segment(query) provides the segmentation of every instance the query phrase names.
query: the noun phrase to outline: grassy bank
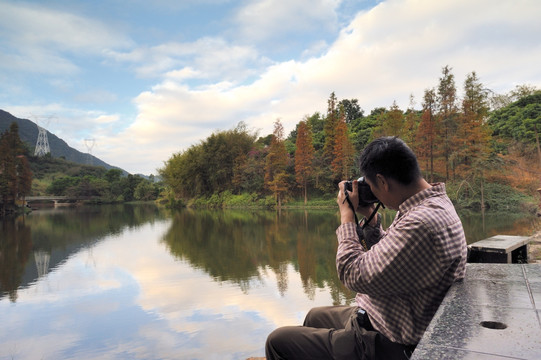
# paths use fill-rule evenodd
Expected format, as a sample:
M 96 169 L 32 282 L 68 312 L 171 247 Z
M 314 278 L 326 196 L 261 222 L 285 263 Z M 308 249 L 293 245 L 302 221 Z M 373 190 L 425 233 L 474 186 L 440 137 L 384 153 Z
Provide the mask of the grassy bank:
M 483 193 L 477 189 L 464 182 L 451 182 L 446 185 L 448 195 L 458 209 L 467 209 L 480 212 L 482 201 L 485 206 L 485 210 L 502 212 L 503 211 L 536 213 L 538 202 L 534 196 L 525 194 L 509 186 L 498 184 L 485 184 Z M 276 203 L 274 197 L 270 195 L 262 195 L 254 193 L 234 194 L 228 191 L 210 196 L 195 198 L 184 201 L 186 206 L 196 208 L 276 208 Z M 303 198 L 297 198 L 291 197 L 283 200 L 281 208 L 336 208 L 336 193 L 317 196 L 309 197 L 306 205 Z

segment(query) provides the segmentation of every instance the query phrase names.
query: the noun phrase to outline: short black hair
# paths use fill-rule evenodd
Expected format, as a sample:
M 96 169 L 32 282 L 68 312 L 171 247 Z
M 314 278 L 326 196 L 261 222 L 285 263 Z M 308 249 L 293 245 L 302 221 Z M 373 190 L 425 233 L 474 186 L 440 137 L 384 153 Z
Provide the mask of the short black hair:
M 392 178 L 404 185 L 408 185 L 422 177 L 416 156 L 403 140 L 395 136 L 396 137 L 382 137 L 375 140 L 366 146 L 361 155 L 360 160 L 360 169 L 362 174 L 375 183 L 377 173 L 387 177 Z

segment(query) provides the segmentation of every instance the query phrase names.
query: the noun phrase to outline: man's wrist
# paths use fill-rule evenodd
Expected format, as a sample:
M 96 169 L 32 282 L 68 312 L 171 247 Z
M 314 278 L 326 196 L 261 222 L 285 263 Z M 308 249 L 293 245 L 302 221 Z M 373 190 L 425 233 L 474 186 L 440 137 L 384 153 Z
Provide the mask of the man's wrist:
M 353 212 L 346 212 L 345 214 L 341 214 L 341 224 L 349 223 L 350 222 L 354 223 L 355 221 L 354 215 Z

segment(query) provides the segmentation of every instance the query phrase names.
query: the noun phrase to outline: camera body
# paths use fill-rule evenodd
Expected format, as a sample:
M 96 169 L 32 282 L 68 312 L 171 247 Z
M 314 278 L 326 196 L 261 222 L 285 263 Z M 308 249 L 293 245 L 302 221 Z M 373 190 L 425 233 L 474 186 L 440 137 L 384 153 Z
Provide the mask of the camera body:
M 372 204 L 379 202 L 379 200 L 372 192 L 369 186 L 364 177 L 361 177 L 357 180 L 358 182 L 359 206 L 366 207 Z M 353 181 L 345 181 L 345 189 L 350 192 L 353 191 Z

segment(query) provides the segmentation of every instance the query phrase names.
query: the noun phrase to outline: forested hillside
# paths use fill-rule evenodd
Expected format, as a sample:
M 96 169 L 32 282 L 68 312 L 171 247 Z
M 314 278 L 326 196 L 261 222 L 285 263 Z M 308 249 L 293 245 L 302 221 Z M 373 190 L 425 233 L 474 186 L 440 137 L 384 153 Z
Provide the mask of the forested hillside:
M 10 214 L 22 212 L 25 208 L 25 200 L 29 196 L 41 196 L 45 195 L 64 196 L 81 201 L 97 203 L 127 202 L 137 200 L 147 201 L 156 200 L 163 189 L 160 183 L 155 181 L 152 175 L 147 179 L 137 175 L 126 174 L 120 169 L 107 169 L 103 166 L 81 165 L 62 158 L 55 158 L 48 154 L 41 156 L 35 156 L 31 154 L 28 146 L 20 139 L 18 122 L 12 122 L 9 129 L 0 133 L 0 217 Z
M 218 201 L 236 194 L 246 201 L 272 197 L 275 204 L 297 198 L 321 197 L 331 193 L 334 198 L 337 182 L 359 176 L 357 162 L 360 152 L 369 141 L 380 136 L 398 136 L 404 139 L 416 153 L 425 176 L 430 181 L 445 181 L 453 199 L 468 208 L 508 208 L 528 201 L 532 203 L 540 186 L 541 164 L 541 152 L 539 148 L 538 131 L 541 127 L 541 91 L 527 85 L 519 86 L 508 94 L 495 94 L 484 86 L 475 72 L 468 74 L 459 93 L 451 67 L 445 66 L 435 87 L 425 90 L 420 106 L 416 107 L 413 101 L 407 109 L 401 109 L 394 103 L 388 108 L 375 108 L 367 116 L 356 98 L 339 100 L 333 92 L 328 99 L 326 115 L 316 112 L 299 121 L 295 129 L 286 138 L 280 119 L 275 120 L 273 134 L 263 137 L 250 131 L 242 121 L 235 129 L 215 133 L 199 144 L 171 156 L 159 173 L 179 199 L 213 199 Z M 494 200 L 495 196 L 505 199 L 504 203 Z
M 63 158 L 69 161 L 80 164 L 89 164 L 97 166 L 102 166 L 108 169 L 116 168 L 115 167 L 90 154 L 83 153 L 69 146 L 66 142 L 48 131 L 48 140 L 52 157 L 57 158 Z M 9 128 L 13 122 L 17 123 L 19 130 L 19 137 L 27 146 L 30 154 L 34 154 L 34 150 L 38 136 L 38 128 L 36 124 L 30 120 L 18 118 L 7 112 L 0 109 L 0 133 L 2 133 L 9 129 Z

